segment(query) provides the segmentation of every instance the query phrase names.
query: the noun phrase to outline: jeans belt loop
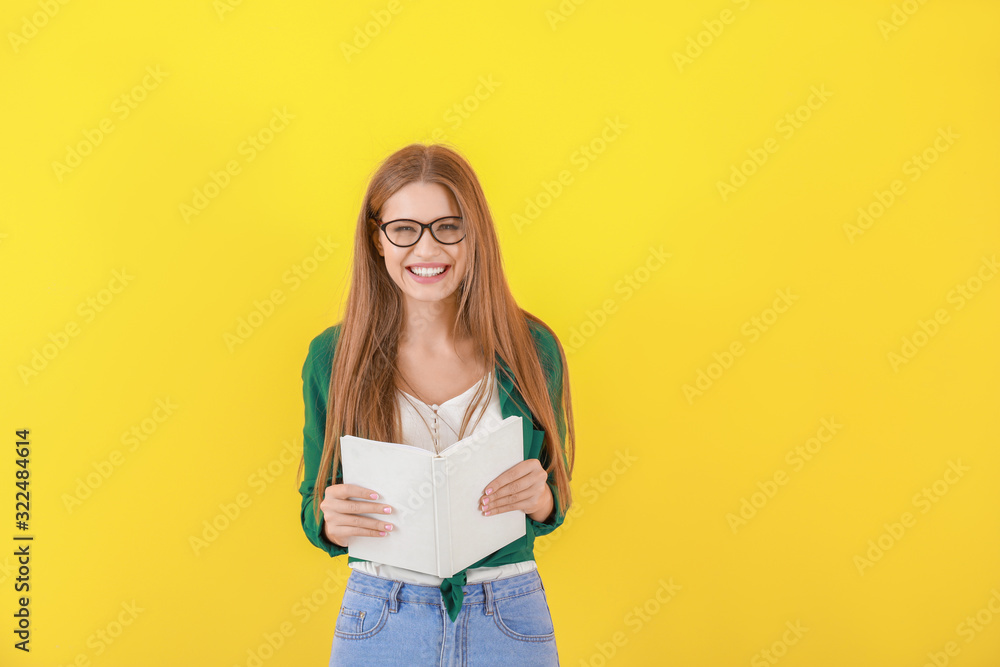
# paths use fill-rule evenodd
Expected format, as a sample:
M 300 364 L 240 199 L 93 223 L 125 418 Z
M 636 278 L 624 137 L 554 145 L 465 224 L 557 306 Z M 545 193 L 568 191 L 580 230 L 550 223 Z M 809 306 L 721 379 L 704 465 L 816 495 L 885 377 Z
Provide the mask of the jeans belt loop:
M 389 607 L 389 611 L 395 614 L 398 610 L 398 594 L 404 582 L 397 580 L 394 583 L 388 595 Z
M 488 580 L 483 582 L 483 586 L 485 601 L 484 609 L 486 615 L 492 615 L 494 607 L 493 602 L 493 598 L 492 581 Z

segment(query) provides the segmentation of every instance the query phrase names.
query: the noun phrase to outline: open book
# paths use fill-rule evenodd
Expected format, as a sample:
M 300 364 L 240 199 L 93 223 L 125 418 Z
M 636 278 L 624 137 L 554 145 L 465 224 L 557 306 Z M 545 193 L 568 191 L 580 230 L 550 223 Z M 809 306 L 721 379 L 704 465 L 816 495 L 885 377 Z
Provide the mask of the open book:
M 487 484 L 509 468 L 524 460 L 522 416 L 510 416 L 492 428 L 483 427 L 438 454 L 415 446 L 371 440 L 348 435 L 340 437 L 344 483 L 356 484 L 376 491 L 380 497 L 376 502 L 391 505 L 392 514 L 362 514 L 391 524 L 395 527 L 384 536 L 350 536 L 348 544 L 349 556 L 448 578 L 525 534 L 525 513 L 517 509 L 486 517 L 479 509 L 479 500 Z

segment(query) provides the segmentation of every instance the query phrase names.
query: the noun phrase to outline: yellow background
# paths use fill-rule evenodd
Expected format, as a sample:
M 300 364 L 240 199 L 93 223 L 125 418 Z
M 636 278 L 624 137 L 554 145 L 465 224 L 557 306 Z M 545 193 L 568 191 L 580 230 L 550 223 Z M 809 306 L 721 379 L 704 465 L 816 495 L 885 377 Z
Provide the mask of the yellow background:
M 477 169 L 496 220 L 509 281 L 520 304 L 553 326 L 567 350 L 578 437 L 573 509 L 564 527 L 536 544 L 563 664 L 857 666 L 948 664 L 979 667 L 1000 665 L 1000 599 L 998 401 L 1000 282 L 984 262 L 1000 254 L 998 92 L 1000 7 L 993 1 L 881 2 L 549 2 L 159 3 L 9 0 L 0 14 L 2 308 L 4 556 L 0 557 L 0 663 L 7 665 L 249 665 L 325 665 L 348 567 L 309 545 L 298 522 L 297 467 L 303 417 L 300 372 L 309 341 L 343 312 L 355 222 L 366 183 L 380 160 L 407 143 L 430 139 L 452 142 Z M 31 653 L 14 650 L 14 430 L 31 428 Z M 861 235 L 848 233 L 859 210 L 893 200 Z M 214 176 L 225 184 L 197 215 L 182 215 Z M 790 453 L 819 434 L 828 440 L 797 469 Z M 225 528 L 198 550 L 191 544 L 213 520 Z M 65 503 L 88 478 L 100 482 L 76 505 Z M 730 527 L 744 500 L 758 506 L 745 524 Z M 239 344 L 226 343 L 248 317 L 258 323 Z M 131 450 L 121 438 L 134 428 L 147 431 Z M 254 154 L 245 143 L 252 135 L 271 141 Z M 793 305 L 769 312 L 783 289 Z M 920 345 L 900 364 L 905 339 Z M 41 370 L 22 378 L 37 351 Z M 830 438 L 822 419 L 842 424 Z

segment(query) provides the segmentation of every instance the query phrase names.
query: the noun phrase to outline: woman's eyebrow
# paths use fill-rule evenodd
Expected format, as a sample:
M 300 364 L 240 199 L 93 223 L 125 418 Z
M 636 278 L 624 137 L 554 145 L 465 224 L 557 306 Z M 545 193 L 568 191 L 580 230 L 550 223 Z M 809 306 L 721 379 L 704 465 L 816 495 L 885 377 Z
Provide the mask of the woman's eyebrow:
M 447 215 L 439 217 L 426 224 L 431 224 L 436 221 L 448 218 L 460 218 L 460 215 Z M 404 218 L 385 221 L 386 223 L 391 222 L 405 221 L 414 222 L 420 222 L 416 220 Z

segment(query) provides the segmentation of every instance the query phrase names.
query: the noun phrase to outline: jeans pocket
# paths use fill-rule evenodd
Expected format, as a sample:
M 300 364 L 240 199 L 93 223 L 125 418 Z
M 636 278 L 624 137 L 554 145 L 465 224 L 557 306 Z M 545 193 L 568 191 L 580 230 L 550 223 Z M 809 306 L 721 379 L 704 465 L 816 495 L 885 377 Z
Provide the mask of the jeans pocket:
M 500 630 L 506 635 L 515 639 L 532 642 L 549 641 L 554 639 L 554 627 L 543 589 L 540 587 L 528 593 L 494 600 L 494 619 Z
M 375 596 L 359 593 L 349 588 L 345 590 L 340 611 L 336 621 L 335 630 L 335 636 L 347 639 L 366 639 L 372 637 L 383 628 L 388 619 L 389 612 L 387 599 Z

